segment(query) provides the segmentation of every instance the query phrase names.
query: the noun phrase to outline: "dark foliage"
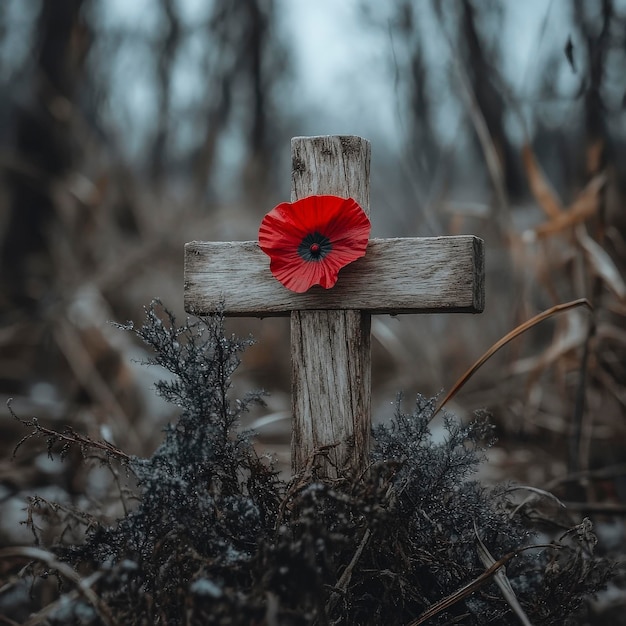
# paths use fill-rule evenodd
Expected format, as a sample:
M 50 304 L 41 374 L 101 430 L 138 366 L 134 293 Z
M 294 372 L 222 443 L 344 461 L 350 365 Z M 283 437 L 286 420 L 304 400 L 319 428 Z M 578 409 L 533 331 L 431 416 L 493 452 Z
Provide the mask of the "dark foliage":
M 442 440 L 435 439 L 430 430 L 434 402 L 419 398 L 411 415 L 403 412 L 400 401 L 392 424 L 376 428 L 371 467 L 366 477 L 313 483 L 304 475 L 295 476 L 288 485 L 278 480 L 270 464 L 256 455 L 248 434 L 237 431 L 237 420 L 259 393 L 233 403 L 229 398 L 230 378 L 248 341 L 225 337 L 220 315 L 180 326 L 157 302 L 148 309 L 146 323 L 139 329 L 127 326 L 154 350 L 152 362 L 169 369 L 176 377 L 158 384 L 158 393 L 181 408 L 179 420 L 166 428 L 164 442 L 148 460 L 105 451 L 104 462 L 121 461 L 138 480 L 139 505 L 111 527 L 94 521 L 83 542 L 61 542 L 53 548 L 57 558 L 74 566 L 97 593 L 98 604 L 61 586 L 64 598 L 47 617 L 48 624 L 356 624 L 409 623 L 435 604 L 478 578 L 488 567 L 478 554 L 480 541 L 496 560 L 506 556 L 508 581 L 533 624 L 578 624 L 588 598 L 606 582 L 611 571 L 610 565 L 592 555 L 594 538 L 588 525 L 582 525 L 548 545 L 525 550 L 534 540 L 521 515 L 513 515 L 503 490 L 489 490 L 469 478 L 481 460 L 481 451 L 492 439 L 491 427 L 482 415 L 466 427 L 447 415 Z M 428 624 L 515 624 L 520 623 L 492 578 L 486 577 L 484 583 L 429 619 Z M 78 438 L 74 443 L 86 449 L 89 443 L 72 432 L 65 435 L 43 430 L 29 421 L 33 436 L 47 437 L 50 451 L 68 443 L 62 436 Z M 94 450 L 102 452 L 102 443 L 92 442 Z

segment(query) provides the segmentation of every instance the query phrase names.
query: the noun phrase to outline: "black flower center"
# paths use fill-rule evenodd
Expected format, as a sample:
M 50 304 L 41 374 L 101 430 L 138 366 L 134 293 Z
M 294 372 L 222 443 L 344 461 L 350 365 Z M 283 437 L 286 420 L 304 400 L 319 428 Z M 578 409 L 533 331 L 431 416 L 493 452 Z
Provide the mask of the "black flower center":
M 332 245 L 330 241 L 327 237 L 316 231 L 316 232 L 306 235 L 298 247 L 298 254 L 307 262 L 319 261 L 329 254 L 332 249 Z

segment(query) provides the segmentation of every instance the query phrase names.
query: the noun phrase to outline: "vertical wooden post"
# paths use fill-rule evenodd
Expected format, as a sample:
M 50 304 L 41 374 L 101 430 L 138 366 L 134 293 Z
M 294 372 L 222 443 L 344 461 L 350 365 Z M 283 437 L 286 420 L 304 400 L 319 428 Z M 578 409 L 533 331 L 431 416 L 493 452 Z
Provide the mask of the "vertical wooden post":
M 297 472 L 304 468 L 316 449 L 329 446 L 327 460 L 319 460 L 322 476 L 333 478 L 342 469 L 357 473 L 366 467 L 369 449 L 371 422 L 371 376 L 370 335 L 371 317 L 368 312 L 357 310 L 322 311 L 293 310 L 291 316 L 293 435 L 292 440 L 292 470 Z M 327 194 L 354 198 L 369 215 L 369 177 L 371 146 L 367 140 L 356 136 L 319 136 L 292 138 L 292 201 L 311 195 Z

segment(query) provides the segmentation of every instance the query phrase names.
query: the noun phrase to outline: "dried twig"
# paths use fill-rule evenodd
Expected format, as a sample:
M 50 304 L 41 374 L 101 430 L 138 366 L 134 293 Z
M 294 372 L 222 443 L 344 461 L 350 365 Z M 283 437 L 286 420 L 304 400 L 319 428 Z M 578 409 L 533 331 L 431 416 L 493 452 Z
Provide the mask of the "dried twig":
M 587 299 L 582 298 L 552 307 L 535 316 L 508 333 L 484 353 L 454 384 L 450 390 L 438 404 L 432 416 L 433 418 L 451 398 L 453 398 L 462 387 L 485 362 L 499 350 L 514 339 L 539 323 L 554 315 L 577 307 L 584 306 L 592 310 L 592 306 Z
M 350 562 L 346 567 L 342 574 L 329 599 L 326 606 L 326 614 L 330 616 L 339 599 L 342 592 L 346 590 L 350 582 L 354 568 L 360 557 L 372 534 L 370 529 L 368 527 L 365 532 Z
M 80 577 L 75 570 L 65 563 L 59 561 L 53 553 L 38 548 L 30 547 L 10 547 L 0 549 L 0 559 L 13 558 L 17 557 L 42 562 L 76 585 L 77 590 L 94 608 L 103 622 L 108 626 L 117 626 L 118 622 L 113 617 L 110 609 L 98 595 L 92 590 L 90 586 L 94 581 L 90 578 L 88 585 L 86 580 Z M 28 622 L 31 624 L 40 623 L 38 622 Z
M 13 418 L 17 420 L 25 426 L 33 428 L 33 430 L 19 441 L 14 448 L 12 457 L 14 457 L 20 447 L 28 440 L 37 436 L 42 436 L 48 440 L 48 452 L 51 453 L 52 446 L 59 442 L 63 444 L 61 452 L 62 456 L 72 445 L 78 446 L 81 450 L 94 449 L 104 452 L 107 457 L 112 457 L 125 462 L 130 461 L 130 456 L 106 441 L 97 441 L 79 433 L 67 426 L 63 432 L 56 431 L 40 425 L 36 417 L 29 420 L 21 418 L 15 414 L 11 406 L 11 398 L 7 402 L 8 409 Z
M 494 577 L 496 583 L 500 589 L 503 596 L 521 623 L 525 626 L 532 626 L 531 622 L 520 604 L 516 596 L 506 573 L 505 567 L 503 565 L 495 572 Z M 490 567 L 496 562 L 494 558 L 489 551 L 479 536 L 478 529 L 474 522 L 474 528 L 477 541 L 477 549 L 479 557 L 483 565 Z

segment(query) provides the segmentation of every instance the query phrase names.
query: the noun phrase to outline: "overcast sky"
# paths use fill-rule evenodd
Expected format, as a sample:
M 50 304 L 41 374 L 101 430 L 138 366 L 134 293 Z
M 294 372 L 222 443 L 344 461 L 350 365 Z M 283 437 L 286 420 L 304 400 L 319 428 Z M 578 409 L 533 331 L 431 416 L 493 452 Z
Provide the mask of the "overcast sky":
M 393 34 L 367 28 L 359 14 L 360 0 L 315 0 L 280 0 L 287 32 L 291 36 L 302 98 L 322 114 L 317 120 L 319 132 L 361 133 L 372 128 L 389 136 L 402 135 L 402 121 L 394 91 L 393 55 L 400 52 L 394 45 Z M 500 39 L 504 73 L 511 82 L 515 92 L 526 93 L 533 88 L 543 65 L 544 56 L 556 45 L 565 47 L 568 35 L 563 12 L 569 10 L 570 0 L 526 0 L 522 2 L 504 2 L 505 14 L 503 27 L 495 35 Z M 421 22 L 417 25 L 424 41 L 429 64 L 442 70 L 450 52 L 438 24 L 429 11 L 429 3 L 423 2 L 420 6 Z M 454 108 L 444 102 L 438 121 L 438 130 L 443 134 L 454 132 Z M 577 85 L 576 78 L 563 72 L 564 87 Z M 383 21 L 386 3 L 382 3 L 376 10 Z M 333 103 L 332 95 L 336 95 L 337 102 Z
M 360 14 L 360 0 L 277 0 L 278 14 L 282 16 L 281 26 L 290 46 L 295 78 L 293 91 L 294 105 L 312 111 L 304 131 L 309 134 L 380 134 L 392 141 L 402 135 L 402 115 L 398 110 L 394 84 L 393 57 L 395 53 L 393 35 L 380 28 L 369 28 Z M 569 6 L 571 0 L 526 0 L 522 2 L 505 2 L 504 26 L 497 34 L 501 41 L 504 66 L 516 89 L 531 90 L 542 64 L 542 53 L 554 45 L 555 37 L 564 48 L 567 38 L 562 12 Z M 158 27 L 158 13 L 151 10 L 151 0 L 108 0 L 101 18 L 112 25 L 123 23 L 147 32 Z M 438 25 L 428 11 L 429 3 L 419 3 L 421 20 L 418 25 L 431 64 L 442 68 L 449 51 Z M 186 21 L 191 22 L 202 19 L 211 4 L 205 0 L 179 0 L 179 5 Z M 150 108 L 150 89 L 139 80 L 126 86 L 136 106 Z M 439 110 L 438 130 L 443 133 L 454 133 L 454 104 L 445 103 Z M 374 3 L 370 5 L 384 24 L 387 3 Z M 181 89 L 193 89 L 193 81 L 186 81 L 183 76 L 179 82 Z M 544 21 L 548 26 L 548 36 L 541 34 Z

